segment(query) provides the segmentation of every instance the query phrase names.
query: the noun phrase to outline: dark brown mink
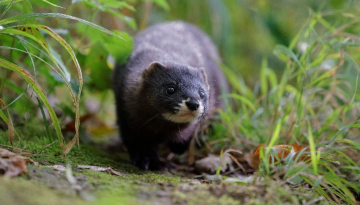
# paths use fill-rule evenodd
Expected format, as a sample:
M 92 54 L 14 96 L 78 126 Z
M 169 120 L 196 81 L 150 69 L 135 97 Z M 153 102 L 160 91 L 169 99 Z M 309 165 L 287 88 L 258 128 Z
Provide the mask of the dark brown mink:
M 121 137 L 130 155 L 131 162 L 142 169 L 158 170 L 163 168 L 163 164 L 158 158 L 157 150 L 160 143 L 166 142 L 171 151 L 177 154 L 181 154 L 186 151 L 197 126 L 213 114 L 216 109 L 222 107 L 223 103 L 219 97 L 220 94 L 227 91 L 227 84 L 224 76 L 217 63 L 221 61 L 216 48 L 208 36 L 196 27 L 188 23 L 178 21 L 159 24 L 150 27 L 135 36 L 134 41 L 134 49 L 126 65 L 116 65 L 113 76 L 113 86 L 115 94 L 117 117 Z

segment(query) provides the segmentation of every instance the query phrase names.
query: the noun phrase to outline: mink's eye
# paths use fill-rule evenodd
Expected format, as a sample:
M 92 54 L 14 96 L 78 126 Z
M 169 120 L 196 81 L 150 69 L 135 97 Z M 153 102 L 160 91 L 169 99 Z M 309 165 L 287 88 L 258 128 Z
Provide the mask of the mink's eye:
M 202 90 L 200 90 L 199 93 L 201 99 L 203 99 L 205 96 L 205 92 Z
M 175 88 L 173 86 L 169 86 L 171 87 L 168 87 L 166 92 L 168 92 L 166 93 L 170 95 L 175 93 Z

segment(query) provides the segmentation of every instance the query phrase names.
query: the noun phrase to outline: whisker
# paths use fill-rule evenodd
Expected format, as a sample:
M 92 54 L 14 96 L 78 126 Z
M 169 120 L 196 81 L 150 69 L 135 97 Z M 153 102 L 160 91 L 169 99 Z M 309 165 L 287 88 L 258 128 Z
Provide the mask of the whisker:
M 161 113 L 157 114 L 156 115 L 152 117 L 140 126 L 139 128 L 143 127 L 143 126 L 152 120 L 156 117 L 160 115 Z
M 179 133 L 181 138 L 184 139 L 184 137 L 182 136 L 179 124 L 178 123 L 178 127 Z

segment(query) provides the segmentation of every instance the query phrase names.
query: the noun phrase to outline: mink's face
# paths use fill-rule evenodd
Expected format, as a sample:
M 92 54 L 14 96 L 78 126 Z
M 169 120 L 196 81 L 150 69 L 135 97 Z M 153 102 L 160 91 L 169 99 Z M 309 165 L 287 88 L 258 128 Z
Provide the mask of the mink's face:
M 167 65 L 166 67 L 158 63 L 153 63 L 143 74 L 143 87 L 144 95 L 146 95 L 146 102 L 153 109 L 160 114 L 161 114 L 164 119 L 176 123 L 189 123 L 197 120 L 202 117 L 204 117 L 207 111 L 208 107 L 209 89 L 204 69 L 200 69 L 190 68 L 186 66 L 172 65 Z

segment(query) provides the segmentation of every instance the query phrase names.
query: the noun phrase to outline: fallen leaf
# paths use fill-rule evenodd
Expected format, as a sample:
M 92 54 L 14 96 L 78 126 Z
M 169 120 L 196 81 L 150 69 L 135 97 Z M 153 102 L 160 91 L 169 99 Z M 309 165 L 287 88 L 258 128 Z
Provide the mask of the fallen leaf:
M 2 174 L 7 177 L 11 177 L 16 176 L 22 173 L 26 173 L 26 163 L 25 158 L 21 156 L 10 151 L 4 149 L 0 149 L 0 174 Z
M 0 158 L 4 158 L 6 159 L 11 158 L 17 156 L 19 156 L 23 158 L 26 162 L 30 162 L 36 165 L 38 165 L 38 162 L 32 160 L 32 159 L 25 157 L 22 156 L 24 155 L 28 156 L 32 155 L 32 153 L 24 152 L 22 152 L 18 154 L 15 153 L 5 149 L 1 149 L 0 147 Z
M 0 157 L 3 158 L 9 158 L 13 156 L 18 155 L 8 150 L 4 149 L 1 149 L 0 147 Z
M 248 164 L 251 168 L 256 169 L 258 169 L 259 163 L 260 165 L 260 160 L 258 155 L 254 155 L 254 153 L 248 153 L 244 155 L 244 159 Z
M 293 144 L 291 145 L 276 145 L 272 147 L 271 148 L 273 152 L 275 152 L 280 160 L 285 158 L 289 156 L 295 159 L 296 156 L 304 151 L 310 152 L 309 148 L 304 149 L 306 148 L 305 147 L 300 145 Z M 266 145 L 262 144 L 257 147 L 253 153 L 248 153 L 244 155 L 245 162 L 246 161 L 249 165 L 249 166 L 255 169 L 257 169 L 260 163 L 260 150 L 264 148 L 264 153 L 268 148 Z M 300 155 L 298 160 L 301 161 L 306 161 L 310 159 L 310 156 L 306 154 L 302 154 Z M 276 163 L 279 159 L 269 156 L 269 160 L 270 162 L 274 160 Z
M 124 176 L 125 175 L 116 171 L 110 167 L 106 167 L 92 166 L 82 165 L 78 165 L 77 168 L 85 169 L 89 169 L 93 171 L 100 172 L 109 172 L 114 175 L 120 176 Z
M 196 161 L 195 164 L 195 170 L 199 173 L 205 173 L 214 174 L 221 164 L 221 172 L 225 172 L 228 167 L 228 165 L 232 163 L 232 161 L 229 155 L 224 155 L 222 161 L 221 158 L 219 156 L 211 155 L 209 155 L 209 156 L 202 159 Z

